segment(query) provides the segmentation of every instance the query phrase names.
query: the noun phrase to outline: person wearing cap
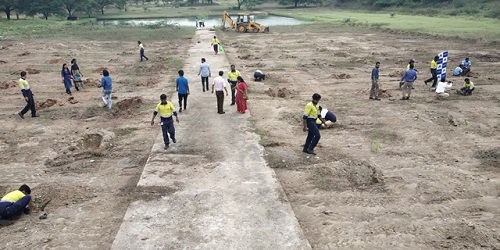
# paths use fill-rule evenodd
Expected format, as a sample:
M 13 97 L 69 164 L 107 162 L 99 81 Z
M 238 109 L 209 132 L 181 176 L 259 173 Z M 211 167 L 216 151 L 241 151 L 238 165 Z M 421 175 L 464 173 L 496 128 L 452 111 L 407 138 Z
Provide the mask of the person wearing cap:
M 320 139 L 320 133 L 316 121 L 318 118 L 320 113 L 318 105 L 321 97 L 318 93 L 314 93 L 312 97 L 312 101 L 306 104 L 304 111 L 303 120 L 303 132 L 308 131 L 308 135 L 304 145 L 303 152 L 314 155 L 316 154 L 314 150 L 318 143 Z
M 28 214 L 30 210 L 29 208 L 29 204 L 31 200 L 31 190 L 29 186 L 24 183 L 19 189 L 8 193 L 0 200 L 0 219 L 11 219 L 15 218 L 19 216 L 23 213 Z

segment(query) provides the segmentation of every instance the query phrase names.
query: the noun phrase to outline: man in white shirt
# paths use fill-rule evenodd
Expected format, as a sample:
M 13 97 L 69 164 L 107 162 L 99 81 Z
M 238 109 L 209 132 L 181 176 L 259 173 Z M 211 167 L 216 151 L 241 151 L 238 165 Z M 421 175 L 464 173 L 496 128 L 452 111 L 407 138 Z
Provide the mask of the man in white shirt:
M 219 76 L 217 76 L 214 80 L 212 87 L 212 92 L 213 94 L 215 89 L 217 100 L 217 104 L 218 114 L 224 114 L 223 108 L 224 96 L 224 91 L 226 92 L 226 96 L 228 96 L 228 90 L 227 92 L 226 82 L 222 77 L 224 73 L 223 71 L 219 71 Z
M 209 78 L 211 75 L 210 67 L 208 63 L 207 64 L 205 58 L 202 58 L 198 75 L 202 76 L 201 77 L 202 82 L 203 92 L 207 91 L 209 91 Z
M 449 95 L 449 94 L 445 92 L 447 88 L 451 88 L 452 87 L 452 83 L 450 81 L 449 83 L 444 81 L 444 78 L 442 81 L 438 83 L 435 91 L 438 99 L 445 99 L 450 96 Z

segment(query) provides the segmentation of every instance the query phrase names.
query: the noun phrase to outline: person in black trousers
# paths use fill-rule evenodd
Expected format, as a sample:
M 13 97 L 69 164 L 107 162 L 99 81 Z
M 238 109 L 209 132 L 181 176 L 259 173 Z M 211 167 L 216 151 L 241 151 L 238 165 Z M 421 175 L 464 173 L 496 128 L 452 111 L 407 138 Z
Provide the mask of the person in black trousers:
M 423 82 L 427 85 L 427 83 L 433 81 L 432 88 L 436 88 L 437 84 L 437 66 L 439 59 L 438 55 L 437 57 L 436 55 L 434 59 L 431 63 L 431 65 L 430 70 L 432 75 L 431 78 L 428 79 Z
M 144 47 L 142 43 L 140 42 L 142 41 L 138 41 L 138 45 L 140 50 L 140 60 L 142 63 L 144 57 L 147 60 L 149 60 L 147 56 L 146 58 L 144 51 Z
M 28 81 L 26 80 L 27 74 L 27 72 L 23 71 L 22 71 L 20 75 L 21 77 L 19 80 L 19 85 L 21 89 L 24 98 L 27 103 L 26 104 L 26 105 L 22 111 L 18 113 L 21 119 L 24 119 L 24 114 L 28 112 L 28 110 L 31 110 L 31 113 L 32 117 L 39 117 L 36 113 L 35 104 L 32 92 L 31 91 Z

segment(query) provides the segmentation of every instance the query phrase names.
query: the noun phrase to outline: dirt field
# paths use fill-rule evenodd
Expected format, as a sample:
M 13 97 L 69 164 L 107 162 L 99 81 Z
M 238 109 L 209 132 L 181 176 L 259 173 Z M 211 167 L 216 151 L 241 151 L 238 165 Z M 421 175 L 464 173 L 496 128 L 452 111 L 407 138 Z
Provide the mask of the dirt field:
M 220 33 L 222 42 L 230 59 L 244 75 L 250 87 L 250 107 L 252 118 L 266 150 L 267 162 L 274 168 L 304 231 L 313 248 L 324 249 L 345 248 L 386 249 L 473 248 L 500 249 L 500 182 L 500 123 L 500 45 L 401 33 L 386 33 L 350 27 L 337 28 L 314 26 L 274 28 L 270 34 L 250 34 Z M 472 59 L 476 90 L 472 96 L 459 96 L 454 92 L 463 85 L 463 77 L 449 77 L 454 83 L 449 100 L 439 101 L 422 81 L 429 77 L 429 61 L 442 50 L 449 50 L 449 71 L 454 69 L 467 55 Z M 311 157 L 301 152 L 306 135 L 302 130 L 301 123 L 303 108 L 315 91 L 323 96 L 319 104 L 337 114 L 338 121 L 334 128 L 322 131 L 316 157 Z M 398 88 L 400 73 L 411 58 L 415 58 L 419 76 L 411 101 L 400 101 L 401 94 Z M 369 101 L 370 73 L 376 61 L 381 61 L 382 102 Z M 262 69 L 269 77 L 263 82 L 254 82 L 252 78 L 255 69 Z
M 32 205 L 33 211 L 31 215 L 22 217 L 12 225 L 0 228 L 1 249 L 56 247 L 66 249 L 86 248 L 103 249 L 110 247 L 129 203 L 137 198 L 153 195 L 154 190 L 135 190 L 136 185 L 159 129 L 150 125 L 151 110 L 158 101 L 160 91 L 165 91 L 169 82 L 168 92 L 170 96 L 173 85 L 170 80 L 170 75 L 177 72 L 178 62 L 182 62 L 186 54 L 181 48 L 185 40 L 146 41 L 146 53 L 151 60 L 140 64 L 136 41 L 77 41 L 33 40 L 1 42 L 0 58 L 3 62 L 0 68 L 0 119 L 2 123 L 0 135 L 0 166 L 2 173 L 0 177 L 0 194 L 18 188 L 24 181 L 31 186 L 34 199 Z M 40 107 L 39 118 L 31 119 L 29 112 L 23 121 L 16 115 L 25 103 L 17 86 L 18 72 L 26 69 L 31 72 L 28 76 L 35 100 Z M 62 62 L 69 63 L 72 58 L 76 58 L 87 82 L 82 90 L 78 92 L 74 89 L 72 99 L 66 94 L 60 76 Z M 103 68 L 109 69 L 113 82 L 113 110 L 102 109 L 101 90 L 97 86 Z M 49 215 L 45 221 L 38 218 L 43 211 Z

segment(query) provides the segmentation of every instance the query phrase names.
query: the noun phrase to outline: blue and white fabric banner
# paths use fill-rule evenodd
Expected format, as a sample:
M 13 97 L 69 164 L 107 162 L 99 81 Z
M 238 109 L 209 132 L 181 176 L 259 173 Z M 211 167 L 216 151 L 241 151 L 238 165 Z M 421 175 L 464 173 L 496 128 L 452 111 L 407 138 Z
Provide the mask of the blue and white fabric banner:
M 441 82 L 441 79 L 446 79 L 446 70 L 448 59 L 448 51 L 444 51 L 444 52 L 439 53 L 439 59 L 437 63 L 437 74 L 438 82 Z

